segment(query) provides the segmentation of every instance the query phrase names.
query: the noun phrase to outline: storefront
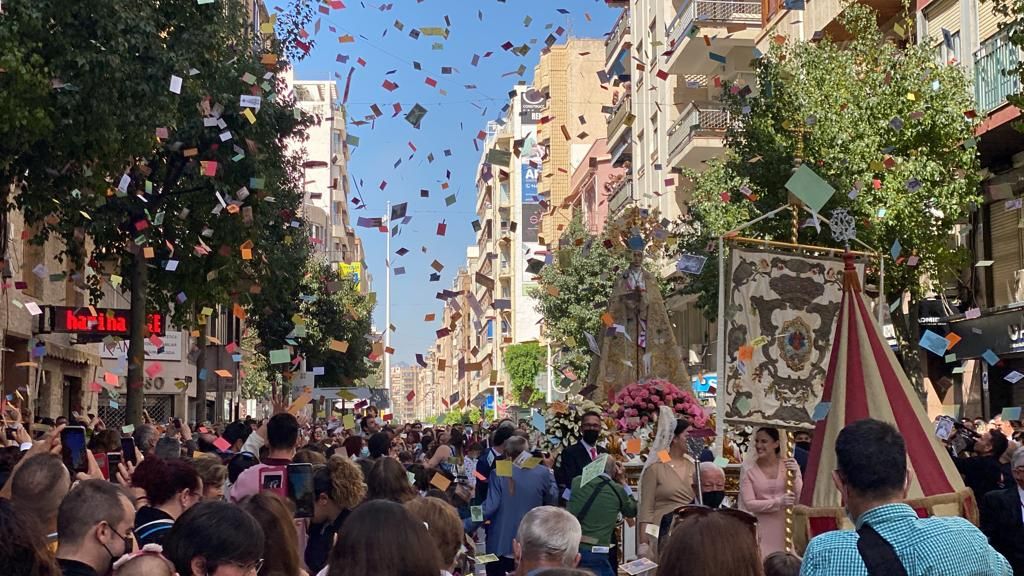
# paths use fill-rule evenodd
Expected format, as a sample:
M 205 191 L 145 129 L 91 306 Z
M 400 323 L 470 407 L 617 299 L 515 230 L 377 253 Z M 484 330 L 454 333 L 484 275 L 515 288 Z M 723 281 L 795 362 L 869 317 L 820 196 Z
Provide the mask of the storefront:
M 963 407 L 963 416 L 991 418 L 1005 407 L 1024 405 L 1024 303 L 965 314 L 958 314 L 944 319 L 944 324 L 922 325 L 922 331 L 930 330 L 954 342 L 943 357 L 928 352 L 928 376 L 941 387 L 948 385 L 959 389 L 956 404 Z M 942 382 L 942 378 L 948 378 L 948 384 Z

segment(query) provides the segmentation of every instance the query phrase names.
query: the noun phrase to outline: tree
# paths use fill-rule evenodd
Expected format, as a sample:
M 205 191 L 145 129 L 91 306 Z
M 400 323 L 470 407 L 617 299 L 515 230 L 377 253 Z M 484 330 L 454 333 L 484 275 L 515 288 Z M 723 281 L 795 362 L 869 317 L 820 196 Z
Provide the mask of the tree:
M 306 357 L 307 364 L 311 366 L 324 366 L 325 374 L 321 381 L 329 386 L 352 386 L 355 381 L 369 376 L 374 364 L 369 359 L 372 350 L 371 327 L 373 304 L 368 297 L 360 294 L 351 278 L 340 276 L 338 270 L 319 260 L 312 260 L 303 284 L 300 311 L 306 322 L 306 336 L 301 341 L 300 348 Z M 347 342 L 346 352 L 339 352 L 331 347 L 334 342 Z
M 686 172 L 695 185 L 680 235 L 681 251 L 707 255 L 710 263 L 717 261 L 717 236 L 744 222 L 789 202 L 784 183 L 791 177 L 796 159 L 837 189 L 822 216 L 837 208 L 846 208 L 856 220 L 858 239 L 886 254 L 899 242 L 897 260 L 886 262 L 885 298 L 888 303 L 909 294 L 912 304 L 942 283 L 957 277 L 966 255 L 949 237 L 954 225 L 964 220 L 972 203 L 978 202 L 978 161 L 974 145 L 970 82 L 959 67 L 935 65 L 932 48 L 885 36 L 878 27 L 874 10 L 853 2 L 845 7 L 841 22 L 850 38 L 841 44 L 826 38 L 818 42 L 777 42 L 756 64 L 757 90 L 737 85 L 725 85 L 722 97 L 733 121 L 726 134 L 727 153 L 701 173 Z M 717 266 L 709 265 L 685 289 L 698 294 L 706 316 L 713 319 L 717 310 Z M 790 240 L 791 221 L 787 217 L 768 219 L 744 231 L 747 236 Z M 826 225 L 819 232 L 814 225 L 799 228 L 798 242 L 836 247 Z M 916 322 L 913 317 L 895 325 L 905 350 L 916 346 Z M 869 266 L 869 274 L 877 275 L 877 266 Z
M 596 335 L 602 326 L 600 318 L 608 303 L 616 272 L 628 266 L 628 257 L 614 244 L 590 235 L 585 229 L 579 216 L 575 216 L 563 234 L 554 262 L 545 266 L 539 274 L 540 286 L 530 294 L 537 300 L 536 308 L 543 318 L 545 335 L 560 346 L 560 365 L 570 367 L 581 380 L 585 380 L 591 357 L 585 333 Z
M 527 342 L 510 346 L 505 350 L 504 361 L 504 366 L 510 378 L 511 396 L 511 401 L 527 407 L 544 398 L 544 393 L 536 389 L 534 384 L 536 376 L 546 368 L 545 357 L 545 350 L 536 342 Z
M 291 285 L 286 279 L 283 285 L 294 290 L 290 293 L 284 292 L 277 286 L 252 297 L 253 306 L 249 319 L 259 341 L 258 354 L 269 355 L 270 351 L 291 346 L 295 354 L 305 356 L 307 367 L 324 367 L 324 374 L 317 379 L 318 384 L 333 387 L 354 385 L 354 381 L 366 378 L 374 372 L 376 365 L 368 359 L 372 349 L 371 324 L 373 305 L 369 298 L 359 293 L 351 279 L 340 275 L 336 269 L 320 259 L 312 258 L 307 262 L 298 285 Z
M 132 317 L 127 398 L 128 422 L 141 421 L 144 321 L 148 310 L 172 311 L 175 325 L 187 329 L 202 325 L 215 306 L 238 302 L 241 285 L 260 280 L 252 264 L 278 245 L 267 241 L 290 229 L 301 231 L 302 225 L 295 215 L 302 200 L 297 157 L 288 156 L 286 141 L 300 137 L 307 121 L 295 112 L 275 74 L 281 65 L 272 58 L 278 47 L 271 35 L 261 39 L 250 33 L 244 4 L 199 4 L 182 0 L 156 3 L 128 0 L 69 5 L 53 0 L 43 0 L 19 11 L 19 31 L 33 51 L 21 64 L 28 69 L 40 63 L 53 86 L 38 108 L 46 121 L 60 128 L 47 132 L 44 121 L 36 139 L 0 159 L 0 189 L 16 184 L 15 202 L 29 224 L 37 226 L 35 241 L 42 242 L 54 234 L 64 242 L 63 256 L 77 269 L 76 283 L 97 301 L 108 287 L 131 291 Z M 205 402 L 199 402 L 198 419 L 204 419 Z M 196 391 L 205 398 L 205 381 L 200 381 Z M 242 103 L 242 98 L 258 99 L 259 105 Z

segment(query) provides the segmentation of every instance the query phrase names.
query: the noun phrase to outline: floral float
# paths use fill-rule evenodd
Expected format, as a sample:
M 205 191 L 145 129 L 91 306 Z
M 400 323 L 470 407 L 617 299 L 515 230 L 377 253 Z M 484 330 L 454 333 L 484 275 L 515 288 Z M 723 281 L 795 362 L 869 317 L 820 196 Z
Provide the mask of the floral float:
M 704 428 L 708 421 L 703 405 L 691 394 L 677 387 L 669 381 L 661 379 L 652 379 L 647 381 L 630 384 L 617 393 L 609 413 L 614 419 L 619 429 L 625 433 L 633 433 L 642 429 L 652 429 L 656 421 L 659 408 L 663 405 L 669 406 L 676 414 L 689 417 L 695 426 Z

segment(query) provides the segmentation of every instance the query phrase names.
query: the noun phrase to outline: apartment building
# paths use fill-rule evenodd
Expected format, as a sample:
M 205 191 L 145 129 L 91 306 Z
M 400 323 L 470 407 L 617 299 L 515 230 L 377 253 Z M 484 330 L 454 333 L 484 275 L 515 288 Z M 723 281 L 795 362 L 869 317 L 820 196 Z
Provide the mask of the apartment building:
M 972 113 L 982 120 L 976 131 L 976 144 L 982 167 L 982 204 L 956 239 L 972 250 L 972 264 L 991 260 L 991 266 L 969 267 L 962 276 L 978 310 L 969 310 L 970 304 L 957 305 L 963 295 L 952 292 L 921 303 L 918 313 L 924 328 L 967 336 L 955 350 L 959 362 L 948 364 L 924 352 L 929 414 L 948 413 L 970 417 L 992 417 L 1005 408 L 1024 404 L 1024 390 L 1015 384 L 1016 374 L 1024 371 L 1024 315 L 1020 312 L 1024 297 L 1024 216 L 1021 197 L 1024 191 L 1024 137 L 1016 127 L 1021 111 L 1007 101 L 1007 97 L 1022 92 L 1019 77 L 1010 71 L 1021 61 L 1021 52 L 1009 42 L 1000 17 L 994 12 L 993 3 L 974 0 L 919 0 L 916 7 L 917 41 L 933 47 L 937 65 L 961 66 L 974 82 L 975 109 Z M 995 366 L 981 359 L 989 349 L 1001 359 Z
M 536 125 L 535 137 L 545 154 L 537 191 L 548 207 L 544 210 L 539 233 L 540 243 L 553 247 L 572 217 L 571 207 L 567 202 L 571 189 L 570 182 L 573 173 L 595 140 L 606 137 L 607 124 L 603 121 L 602 109 L 611 103 L 611 93 L 602 88 L 601 73 L 604 69 L 602 41 L 597 39 L 571 38 L 564 44 L 552 46 L 542 54 L 534 71 L 533 90 L 544 97 L 544 106 Z
M 597 236 L 602 234 L 609 215 L 609 199 L 612 192 L 630 178 L 625 168 L 613 166 L 606 139 L 602 138 L 595 141 L 573 173 L 570 186 L 571 192 L 566 201 L 571 207 L 573 214 L 579 213 L 583 223 L 590 234 Z
M 391 366 L 391 401 L 392 413 L 399 422 L 410 422 L 416 419 L 416 403 L 415 392 L 420 380 L 421 368 L 418 364 L 410 366 Z

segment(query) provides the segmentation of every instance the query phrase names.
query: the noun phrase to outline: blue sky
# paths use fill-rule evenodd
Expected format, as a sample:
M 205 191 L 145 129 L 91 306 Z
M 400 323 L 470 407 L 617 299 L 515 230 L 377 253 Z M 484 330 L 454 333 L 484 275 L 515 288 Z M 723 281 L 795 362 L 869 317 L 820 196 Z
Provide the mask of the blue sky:
M 475 191 L 474 176 L 480 157 L 478 134 L 489 120 L 500 118 L 509 91 L 518 81 L 530 82 L 546 38 L 553 33 L 561 44 L 569 37 L 602 37 L 610 30 L 621 9 L 608 8 L 603 0 L 394 0 L 389 5 L 343 0 L 345 8 L 319 15 L 317 43 L 310 56 L 296 66 L 297 80 L 336 80 L 341 95 L 350 69 L 354 68 L 348 98 L 349 134 L 360 139 L 353 149 L 349 166 L 353 195 L 365 201 L 366 209 L 352 209 L 353 227 L 358 216 L 383 217 L 386 201 L 407 202 L 409 221 L 392 240 L 391 268 L 404 267 L 405 274 L 392 277 L 393 363 L 412 363 L 434 343 L 434 331 L 441 327 L 442 301 L 435 299 L 435 293 L 450 286 L 457 269 L 465 263 L 465 248 L 475 241 L 473 230 Z M 366 260 L 379 299 L 374 324 L 384 328 L 385 235 L 372 228 L 356 228 L 366 248 Z M 417 131 L 404 117 L 417 103 L 427 110 Z M 449 28 L 448 38 L 423 34 L 414 40 L 409 31 L 432 27 Z M 530 52 L 521 57 L 501 47 L 505 43 L 530 46 Z M 438 282 L 428 281 L 434 259 L 445 265 Z M 352 122 L 374 115 L 374 103 L 383 114 L 372 123 L 353 127 Z M 439 222 L 448 224 L 444 238 L 436 234 Z M 457 202 L 446 207 L 445 197 L 455 193 Z M 425 323 L 424 315 L 435 312 L 437 320 Z M 390 91 L 384 87 L 385 79 L 399 86 Z M 410 251 L 402 257 L 394 254 L 401 246 Z M 522 64 L 527 68 L 522 77 L 514 74 Z M 339 37 L 351 35 L 353 42 L 339 42 Z M 401 112 L 393 118 L 395 102 L 401 105 Z M 429 191 L 428 198 L 421 198 L 421 188 Z

